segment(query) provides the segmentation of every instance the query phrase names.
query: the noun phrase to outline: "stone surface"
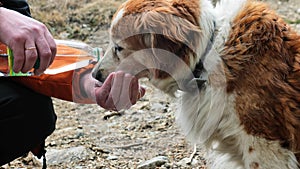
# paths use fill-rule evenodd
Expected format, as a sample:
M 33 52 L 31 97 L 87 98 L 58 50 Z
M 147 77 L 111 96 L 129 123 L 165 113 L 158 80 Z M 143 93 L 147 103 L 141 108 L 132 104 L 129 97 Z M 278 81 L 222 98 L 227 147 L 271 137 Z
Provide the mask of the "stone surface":
M 86 148 L 82 146 L 78 147 L 74 147 L 66 149 L 57 150 L 55 149 L 51 149 L 47 150 L 46 157 L 48 166 L 49 165 L 56 165 L 68 163 L 85 160 L 89 157 L 88 156 L 91 152 Z
M 159 156 L 157 157 L 156 157 L 150 160 L 144 162 L 137 167 L 137 169 L 153 169 L 157 167 L 159 167 L 163 165 L 169 161 L 168 157 L 163 156 Z

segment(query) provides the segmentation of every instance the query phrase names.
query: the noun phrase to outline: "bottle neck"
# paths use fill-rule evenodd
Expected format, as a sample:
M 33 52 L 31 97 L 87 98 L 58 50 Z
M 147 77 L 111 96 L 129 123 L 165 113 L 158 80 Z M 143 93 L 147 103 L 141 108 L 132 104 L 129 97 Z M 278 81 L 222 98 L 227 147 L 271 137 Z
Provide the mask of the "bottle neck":
M 101 48 L 96 47 L 94 48 L 93 49 L 93 56 L 96 58 L 94 59 L 98 59 L 96 61 L 98 62 L 103 55 L 103 49 Z

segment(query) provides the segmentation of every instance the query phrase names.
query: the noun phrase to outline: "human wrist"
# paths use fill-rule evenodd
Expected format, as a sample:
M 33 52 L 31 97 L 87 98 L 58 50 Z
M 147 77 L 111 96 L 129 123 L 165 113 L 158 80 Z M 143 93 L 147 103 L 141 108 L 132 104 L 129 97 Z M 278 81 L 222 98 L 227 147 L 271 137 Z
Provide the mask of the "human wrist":
M 85 73 L 81 75 L 80 80 L 80 90 L 82 97 L 87 98 L 94 99 L 95 97 L 95 88 L 97 81 L 97 80 L 92 77 L 90 72 L 85 72 Z
M 88 97 L 89 94 L 87 92 L 87 88 L 86 90 L 87 86 L 86 83 L 88 79 L 88 74 L 87 73 L 83 73 L 85 74 L 81 75 L 80 80 L 80 87 L 81 95 L 85 97 Z

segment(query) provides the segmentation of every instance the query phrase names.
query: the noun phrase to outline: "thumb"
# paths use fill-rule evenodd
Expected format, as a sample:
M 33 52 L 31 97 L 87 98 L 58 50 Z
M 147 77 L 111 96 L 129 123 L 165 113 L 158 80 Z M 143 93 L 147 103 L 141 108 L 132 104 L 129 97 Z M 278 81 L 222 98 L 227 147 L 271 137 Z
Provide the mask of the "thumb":
M 139 89 L 138 99 L 142 98 L 145 94 L 146 92 L 146 91 L 145 87 L 140 86 Z

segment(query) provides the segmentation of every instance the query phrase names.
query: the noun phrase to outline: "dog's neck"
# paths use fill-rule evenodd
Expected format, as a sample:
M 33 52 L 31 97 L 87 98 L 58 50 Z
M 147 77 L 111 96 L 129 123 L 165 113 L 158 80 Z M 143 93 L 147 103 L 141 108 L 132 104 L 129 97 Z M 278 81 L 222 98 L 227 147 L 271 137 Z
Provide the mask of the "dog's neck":
M 203 69 L 203 63 L 206 58 L 206 57 L 210 51 L 211 50 L 212 50 L 213 45 L 215 37 L 216 27 L 216 23 L 217 22 L 213 21 L 213 30 L 210 37 L 206 47 L 200 58 L 197 63 L 193 72 L 193 74 L 195 78 L 199 78 Z
M 194 79 L 196 81 L 198 88 L 201 88 L 204 83 L 205 83 L 207 79 L 208 78 L 203 76 L 203 71 L 205 71 L 204 67 L 203 65 L 204 61 L 211 50 L 212 50 L 214 41 L 216 34 L 216 21 L 211 3 L 205 0 L 204 0 L 202 6 L 204 6 L 203 11 L 201 15 L 200 21 L 201 25 L 200 26 L 203 31 L 203 38 L 201 44 L 201 45 L 206 44 L 206 48 L 200 47 L 200 51 L 196 52 L 198 53 L 198 58 L 197 63 L 193 71 Z

